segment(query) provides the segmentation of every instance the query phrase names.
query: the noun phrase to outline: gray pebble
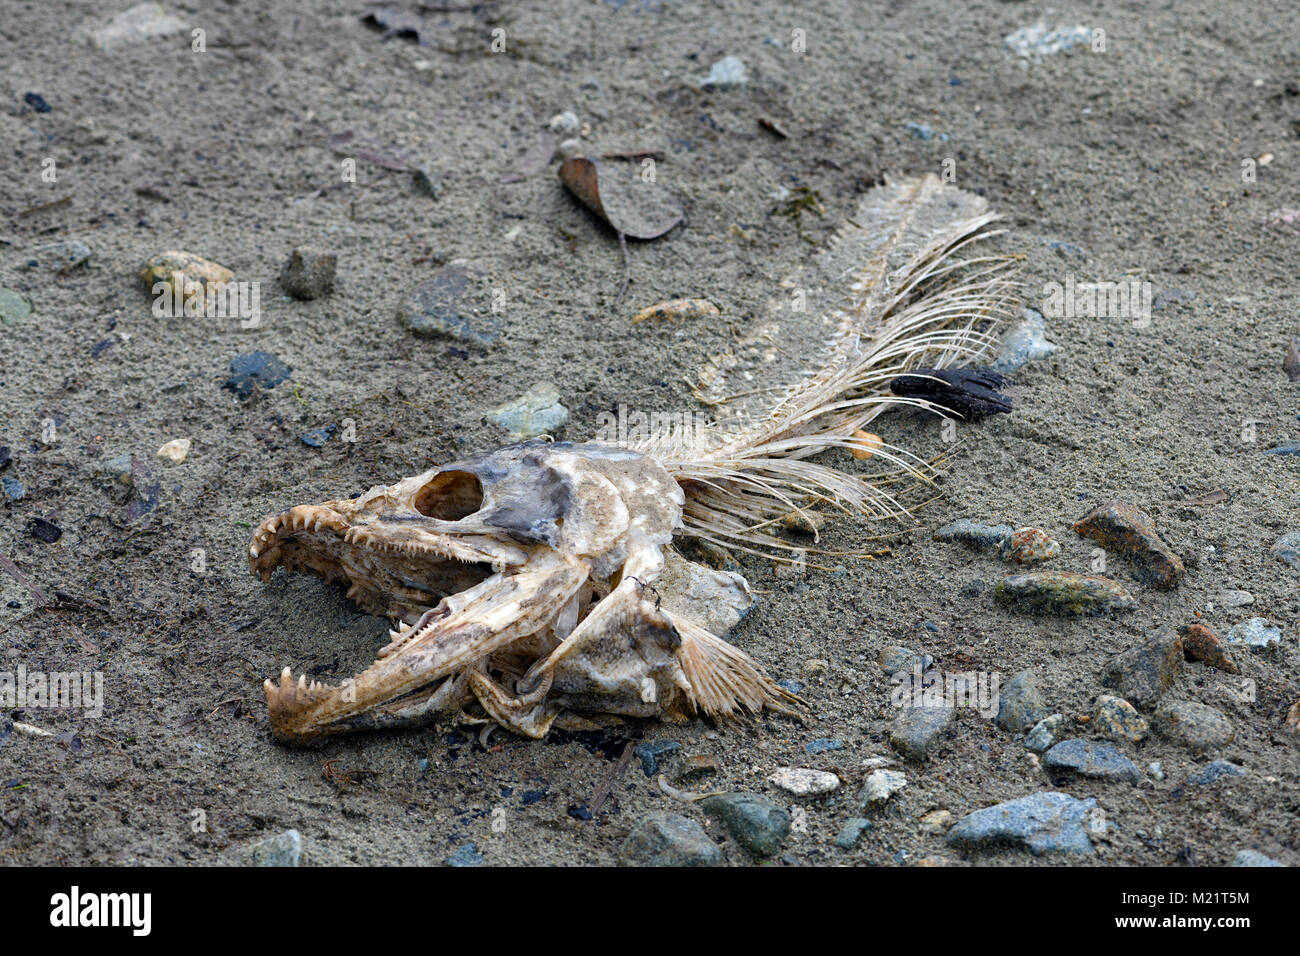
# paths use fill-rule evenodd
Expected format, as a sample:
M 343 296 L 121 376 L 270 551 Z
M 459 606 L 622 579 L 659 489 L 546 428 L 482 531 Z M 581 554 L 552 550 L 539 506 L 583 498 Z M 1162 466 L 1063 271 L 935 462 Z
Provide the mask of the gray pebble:
M 638 745 L 634 750 L 634 754 L 641 762 L 644 775 L 648 778 L 652 777 L 659 773 L 660 767 L 659 758 L 681 749 L 681 744 L 674 740 L 651 741 Z
M 945 732 L 951 727 L 955 719 L 955 708 L 945 703 L 934 706 L 908 706 L 903 708 L 890 726 L 890 742 L 894 749 L 904 756 L 916 760 L 925 759 Z
M 300 300 L 311 300 L 325 296 L 333 292 L 337 262 L 335 255 L 311 248 L 300 248 L 293 251 L 280 276 L 280 285 L 293 297 Z
M 1169 689 L 1177 675 L 1183 658 L 1181 642 L 1176 632 L 1170 626 L 1160 629 L 1143 644 L 1122 653 L 1107 663 L 1103 672 L 1102 685 L 1118 691 L 1121 696 L 1137 707 L 1149 708 L 1155 705 L 1160 695 Z
M 444 266 L 412 292 L 398 307 L 398 317 L 416 336 L 449 339 L 481 347 L 494 346 L 500 334 L 502 323 L 491 311 L 491 292 L 484 281 L 461 260 Z
M 1293 568 L 1300 568 L 1300 531 L 1294 531 L 1283 534 L 1271 547 L 1271 552 L 1281 560 Z
M 705 812 L 720 819 L 738 843 L 757 856 L 771 856 L 777 852 L 789 836 L 791 824 L 790 813 L 762 795 L 751 793 L 727 793 L 709 797 L 699 802 Z
M 1112 744 L 1072 738 L 1057 744 L 1045 753 L 1043 763 L 1048 769 L 1075 773 L 1085 777 L 1100 779 L 1125 779 L 1135 783 L 1141 781 L 1141 773 L 1131 760 Z
M 1208 785 L 1225 776 L 1245 776 L 1245 770 L 1239 766 L 1224 760 L 1215 760 L 1189 775 L 1188 782 L 1199 785 Z
M 483 865 L 486 861 L 484 857 L 478 853 L 474 843 L 466 843 L 459 848 L 446 858 L 446 865 L 455 868 L 475 867 Z
M 1024 743 L 1026 749 L 1038 753 L 1045 751 L 1057 742 L 1066 720 L 1065 715 L 1057 713 L 1040 720 L 1026 737 Z
M 1153 725 L 1161 735 L 1195 752 L 1203 752 L 1223 747 L 1234 739 L 1234 732 L 1231 722 L 1223 713 L 1210 706 L 1194 702 L 1177 700 L 1162 703 L 1154 714 Z
M 553 432 L 568 421 L 569 415 L 568 409 L 560 403 L 558 388 L 551 382 L 541 382 L 533 385 L 525 394 L 490 411 L 486 415 L 488 420 L 499 427 L 513 440 L 524 440 Z
M 1002 845 L 1025 846 L 1036 856 L 1052 852 L 1091 855 L 1095 853 L 1085 827 L 1098 803 L 1094 798 L 1079 800 L 1067 794 L 1055 792 L 1041 792 L 974 812 L 959 821 L 948 833 L 946 840 L 950 844 L 968 849 L 988 848 Z
M 706 867 L 723 865 L 723 855 L 697 821 L 674 813 L 656 812 L 648 815 L 635 826 L 624 841 L 618 855 L 619 863 L 624 866 L 641 867 Z
M 291 829 L 280 834 L 254 844 L 249 848 L 250 864 L 258 867 L 296 867 L 300 865 L 302 849 L 302 839 L 298 831 Z
M 1049 710 L 1045 704 L 1038 683 L 1038 676 L 1034 670 L 1023 670 L 1012 677 L 1000 688 L 997 722 L 1004 729 L 1015 734 L 1028 730 L 1048 714 Z
M 1275 860 L 1262 853 L 1252 850 L 1242 850 L 1237 853 L 1231 865 L 1235 867 L 1283 867 L 1286 865 Z
M 1010 524 L 989 525 L 969 519 L 958 519 L 937 529 L 933 535 L 933 540 L 947 542 L 959 542 L 983 549 L 989 550 L 998 548 L 1003 540 L 1013 533 L 1014 529 Z
M 840 830 L 834 840 L 834 845 L 842 849 L 851 849 L 857 844 L 864 833 L 871 828 L 872 824 L 870 820 L 858 817 L 847 820 Z
M 1048 357 L 1057 350 L 1057 346 L 1045 338 L 1046 323 L 1043 315 L 1035 309 L 1026 308 L 1022 310 L 1023 321 L 1013 328 L 1003 340 L 998 356 L 990 365 L 991 370 L 1004 374 L 1010 374 L 1020 370 L 1027 363 Z
M 1246 645 L 1253 651 L 1263 651 L 1280 644 L 1281 634 L 1280 627 L 1270 626 L 1266 618 L 1256 617 L 1233 626 L 1226 635 L 1226 643 L 1231 644 Z

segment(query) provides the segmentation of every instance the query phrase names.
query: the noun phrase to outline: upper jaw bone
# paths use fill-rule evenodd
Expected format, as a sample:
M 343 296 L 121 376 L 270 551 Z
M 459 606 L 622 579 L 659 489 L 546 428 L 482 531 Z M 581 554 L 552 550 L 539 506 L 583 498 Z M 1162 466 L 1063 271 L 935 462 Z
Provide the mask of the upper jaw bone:
M 464 592 L 449 597 L 393 642 L 401 645 L 340 686 L 309 684 L 283 677 L 279 686 L 267 681 L 264 686 L 274 735 L 289 742 L 304 742 L 339 732 L 384 722 L 382 717 L 408 708 L 405 697 L 465 668 L 494 651 L 546 627 L 584 583 L 589 572 L 585 564 L 543 551 L 522 571 L 494 575 Z

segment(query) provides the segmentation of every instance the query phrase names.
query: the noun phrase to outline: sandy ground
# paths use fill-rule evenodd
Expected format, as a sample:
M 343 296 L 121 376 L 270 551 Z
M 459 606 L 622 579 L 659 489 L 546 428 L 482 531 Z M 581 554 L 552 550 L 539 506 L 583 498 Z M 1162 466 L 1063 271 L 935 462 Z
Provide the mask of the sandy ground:
M 986 865 L 1074 863 L 1012 851 L 964 857 L 916 822 L 936 807 L 957 815 L 1047 788 L 1097 798 L 1112 826 L 1092 863 L 1219 866 L 1247 847 L 1300 864 L 1300 749 L 1281 724 L 1300 684 L 1300 575 L 1268 553 L 1279 534 L 1300 528 L 1300 459 L 1261 452 L 1300 435 L 1298 392 L 1279 366 L 1298 319 L 1296 227 L 1270 225 L 1273 211 L 1299 205 L 1300 26 L 1293 3 L 1064 4 L 948 3 L 609 2 L 498 3 L 426 16 L 425 46 L 364 27 L 361 2 L 170 5 L 171 13 L 205 30 L 207 52 L 192 51 L 189 33 L 96 51 L 85 37 L 126 3 L 9 0 L 0 30 L 0 283 L 31 298 L 34 314 L 0 329 L 0 437 L 26 497 L 3 501 L 0 550 L 47 599 L 0 570 L 3 669 L 102 671 L 104 716 L 33 709 L 12 716 L 66 736 L 0 742 L 0 859 L 7 863 L 213 864 L 239 858 L 239 847 L 292 827 L 302 832 L 308 864 L 438 863 L 470 841 L 490 864 L 611 864 L 629 827 L 652 809 L 705 816 L 668 798 L 632 763 L 598 821 L 571 816 L 609 776 L 626 739 L 669 737 L 718 760 L 720 773 L 695 787 L 774 792 L 764 778 L 779 765 L 839 770 L 847 785 L 812 804 L 778 859 L 789 864 L 904 864 L 927 858 Z M 348 495 L 505 440 L 483 414 L 538 381 L 553 380 L 572 416 L 558 437 L 591 438 L 602 409 L 692 407 L 684 378 L 815 252 L 791 219 L 773 213 L 781 188 L 817 190 L 826 216 L 803 215 L 802 233 L 816 245 L 880 176 L 940 172 L 945 159 L 1007 219 L 1003 249 L 1023 256 L 1024 302 L 1040 307 L 1043 283 L 1139 278 L 1160 293 L 1195 292 L 1156 311 L 1147 329 L 1120 318 L 1049 318 L 1056 353 L 1017 376 L 1015 413 L 967 428 L 938 500 L 882 559 L 791 580 L 745 562 L 762 604 L 731 637 L 777 677 L 803 680 L 815 720 L 763 719 L 750 733 L 649 723 L 538 742 L 445 727 L 351 737 L 318 751 L 286 749 L 269 739 L 260 682 L 288 664 L 336 681 L 367 664 L 387 629 L 313 577 L 250 578 L 245 556 L 250 527 L 275 509 Z M 1013 735 L 970 712 L 851 852 L 830 843 L 855 806 L 863 759 L 888 752 L 889 682 L 875 661 L 881 647 L 905 643 L 955 670 L 1037 671 L 1050 706 L 1073 719 L 1091 712 L 1104 662 L 1159 625 L 1187 623 L 1197 612 L 1220 633 L 1247 617 L 1266 616 L 1284 630 L 1280 654 L 1238 656 L 1242 676 L 1188 666 L 1170 694 L 1211 704 L 1230 716 L 1237 739 L 1217 753 L 1248 773 L 1208 788 L 1185 783 L 1202 759 L 1156 736 L 1126 749 L 1141 768 L 1160 760 L 1166 777 L 1138 783 L 1049 779 Z M 958 516 L 1039 525 L 1063 543 L 1056 567 L 1086 572 L 1092 549 L 1068 525 L 1110 496 L 1141 503 L 1191 567 L 1175 591 L 1134 588 L 1141 606 L 1123 619 L 1030 619 L 995 605 L 988 589 L 1009 569 L 995 558 L 930 540 L 930 530 Z M 589 125 L 588 150 L 663 149 L 659 179 L 683 201 L 686 221 L 663 239 L 631 244 L 629 293 L 616 304 L 623 266 L 617 240 L 563 190 L 552 168 L 503 184 L 555 113 L 569 108 Z M 395 318 L 398 301 L 439 266 L 459 257 L 484 268 L 507 293 L 506 329 L 495 347 L 460 350 L 410 334 Z M 263 285 L 261 328 L 221 319 L 155 318 L 136 274 L 146 259 L 167 249 L 187 249 Z M 1081 49 L 1030 63 L 1003 46 L 1002 37 L 1041 18 L 1106 30 L 1106 52 Z M 343 182 L 330 136 L 348 130 L 428 169 L 442 184 L 437 200 L 417 191 L 409 174 L 359 159 L 356 184 Z M 303 303 L 282 295 L 275 277 L 299 244 L 336 253 L 340 277 L 333 296 Z M 237 353 L 272 351 L 292 368 L 292 379 L 241 403 L 221 386 Z M 159 483 L 156 507 L 136 519 L 97 471 L 121 453 L 134 454 Z M 632 326 L 637 308 L 677 296 L 709 297 L 723 319 Z M 887 439 L 927 456 L 944 450 L 936 419 L 896 413 L 878 422 Z M 87 242 L 94 257 L 66 274 L 24 267 L 37 246 L 64 238 Z M 698 81 L 726 54 L 748 65 L 746 86 L 708 93 Z M 359 440 L 307 447 L 299 435 L 351 417 Z M 194 440 L 183 465 L 157 460 L 156 449 L 179 436 Z M 875 528 L 846 522 L 831 531 L 830 545 L 848 547 Z M 1251 591 L 1253 606 L 1220 610 L 1223 589 Z M 1228 501 L 1204 508 L 1177 502 L 1218 488 Z M 63 529 L 56 544 L 32 536 L 35 517 Z M 841 751 L 806 756 L 812 738 L 841 738 Z M 1242 183 L 1242 161 L 1266 155 L 1254 182 Z M 506 52 L 490 53 L 493 29 L 505 30 Z M 806 31 L 806 53 L 789 49 L 794 28 Z M 819 659 L 830 669 L 809 679 L 803 662 Z M 909 121 L 946 135 L 919 139 Z M 729 862 L 750 859 L 728 839 Z

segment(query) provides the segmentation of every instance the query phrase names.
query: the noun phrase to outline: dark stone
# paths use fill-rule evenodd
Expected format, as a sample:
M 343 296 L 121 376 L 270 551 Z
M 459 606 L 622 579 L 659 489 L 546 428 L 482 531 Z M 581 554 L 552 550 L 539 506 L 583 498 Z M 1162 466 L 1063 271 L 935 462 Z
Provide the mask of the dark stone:
M 729 793 L 708 797 L 699 803 L 706 813 L 720 818 L 736 841 L 755 855 L 765 857 L 776 853 L 789 835 L 791 823 L 789 813 L 764 796 L 751 793 Z
M 30 534 L 45 543 L 55 543 L 62 537 L 63 531 L 55 524 L 43 518 L 38 517 L 32 519 L 28 526 Z
M 634 755 L 640 759 L 644 775 L 648 778 L 655 776 L 660 771 L 659 758 L 680 749 L 682 744 L 673 740 L 656 740 L 640 744 L 634 750 Z
M 1145 643 L 1122 653 L 1105 665 L 1102 681 L 1103 686 L 1117 690 L 1121 696 L 1137 707 L 1148 708 L 1154 707 L 1158 699 L 1173 683 L 1181 665 L 1183 652 L 1180 638 L 1172 628 L 1164 627 L 1159 630 Z
M 1032 670 L 1024 670 L 1014 675 L 1000 690 L 997 723 L 1006 730 L 1013 733 L 1026 732 L 1050 713 L 1043 699 L 1038 683 L 1037 673 Z
M 337 255 L 310 248 L 300 248 L 293 251 L 280 276 L 280 285 L 293 297 L 300 300 L 312 300 L 330 294 L 333 290 L 337 265 Z
M 291 369 L 272 353 L 260 350 L 236 356 L 230 363 L 231 376 L 221 387 L 234 391 L 238 398 L 247 400 L 257 388 L 270 389 L 289 378 Z
M 1244 776 L 1246 771 L 1242 768 L 1225 760 L 1215 760 L 1188 776 L 1188 782 L 1199 785 L 1208 785 L 1225 776 Z
M 484 283 L 463 264 L 454 263 L 440 269 L 433 277 L 423 283 L 398 306 L 398 317 L 414 334 L 437 338 L 447 338 L 482 347 L 494 345 L 499 337 L 502 323 L 490 310 L 490 291 L 482 287 Z

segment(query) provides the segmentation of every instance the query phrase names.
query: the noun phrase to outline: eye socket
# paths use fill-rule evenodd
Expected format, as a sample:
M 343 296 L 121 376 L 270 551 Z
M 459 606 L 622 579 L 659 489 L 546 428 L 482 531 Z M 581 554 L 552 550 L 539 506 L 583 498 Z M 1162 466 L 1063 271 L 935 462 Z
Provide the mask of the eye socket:
M 431 518 L 447 521 L 457 521 L 480 510 L 483 500 L 482 486 L 478 478 L 471 473 L 463 471 L 440 472 L 415 495 L 413 507 L 421 514 Z

